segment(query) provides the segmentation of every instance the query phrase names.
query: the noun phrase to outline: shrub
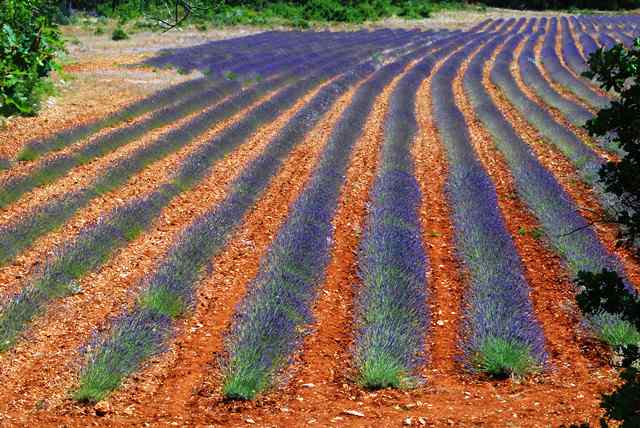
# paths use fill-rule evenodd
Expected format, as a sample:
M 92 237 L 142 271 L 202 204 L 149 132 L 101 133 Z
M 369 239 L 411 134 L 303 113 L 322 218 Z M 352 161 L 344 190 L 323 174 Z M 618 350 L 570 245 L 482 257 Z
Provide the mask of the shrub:
M 579 272 L 576 283 L 581 289 L 580 293 L 576 297 L 578 305 L 583 313 L 590 315 L 605 312 L 612 314 L 620 314 L 626 319 L 635 324 L 640 324 L 640 302 L 628 292 L 622 279 L 615 271 L 604 270 L 598 273 L 588 272 Z
M 584 73 L 586 77 L 597 80 L 603 89 L 616 91 L 618 99 L 612 102 L 610 106 L 599 111 L 595 118 L 587 122 L 586 127 L 590 135 L 598 137 L 607 137 L 627 153 L 621 160 L 608 162 L 600 169 L 599 174 L 606 190 L 619 197 L 620 205 L 615 214 L 617 222 L 622 226 L 621 239 L 623 244 L 636 245 L 640 242 L 640 182 L 637 175 L 640 168 L 640 129 L 638 120 L 640 113 L 640 39 L 636 39 L 633 48 L 629 49 L 620 44 L 608 50 L 599 49 L 591 55 L 588 62 L 589 70 Z
M 55 59 L 56 55 L 63 47 L 61 36 L 52 21 L 55 11 L 43 0 L 0 0 L 0 57 L 0 116 L 7 116 L 15 114 L 32 115 L 37 112 L 42 96 L 50 91 L 51 85 L 45 79 L 56 66 Z
M 122 27 L 118 27 L 113 31 L 112 36 L 112 40 L 117 41 L 124 40 L 129 38 L 129 36 Z
M 608 10 L 629 9 L 638 8 L 640 4 L 639 0 L 612 0 L 608 1 L 596 0 L 485 0 L 482 2 L 488 6 L 518 9 L 534 9 L 538 10 L 549 9 L 568 9 L 572 10 L 579 9 L 591 9 Z

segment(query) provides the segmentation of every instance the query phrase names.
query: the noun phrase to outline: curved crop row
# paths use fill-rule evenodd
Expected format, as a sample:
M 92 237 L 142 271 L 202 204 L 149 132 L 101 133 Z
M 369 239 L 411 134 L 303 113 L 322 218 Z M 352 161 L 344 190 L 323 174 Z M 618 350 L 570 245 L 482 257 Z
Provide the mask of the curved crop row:
M 149 62 L 158 64 L 171 65 L 186 71 L 199 69 L 205 72 L 212 71 L 219 73 L 227 72 L 227 62 L 232 61 L 236 62 L 251 61 L 257 55 L 264 58 L 273 57 L 279 55 L 286 49 L 294 48 L 303 49 L 314 44 L 339 46 L 345 43 L 369 43 L 374 38 L 404 38 L 420 33 L 416 31 L 380 29 L 373 31 L 366 30 L 351 32 L 272 32 L 260 42 L 256 41 L 249 44 L 246 48 L 233 46 L 233 38 L 224 46 L 225 41 L 215 41 L 192 47 L 173 50 L 169 55 L 153 59 Z
M 77 126 L 72 127 L 43 138 L 36 139 L 26 144 L 22 152 L 18 154 L 17 160 L 26 161 L 34 160 L 47 153 L 59 150 L 85 138 L 105 128 L 118 125 L 162 106 L 168 105 L 193 95 L 212 84 L 212 79 L 204 77 L 184 82 L 159 91 L 149 96 L 105 117 Z
M 558 56 L 555 48 L 557 33 L 557 27 L 558 21 L 556 17 L 550 19 L 550 29 L 543 42 L 541 53 L 541 61 L 547 72 L 550 77 L 559 84 L 593 107 L 596 108 L 602 108 L 609 105 L 609 99 L 597 93 L 587 85 L 584 81 L 577 78 L 562 65 Z
M 340 36 L 328 39 L 326 37 L 310 40 L 301 48 L 299 40 L 283 38 L 284 43 L 265 53 L 264 46 L 254 46 L 249 51 L 245 49 L 241 58 L 226 54 L 224 60 L 209 65 L 214 74 L 182 83 L 160 91 L 106 117 L 86 124 L 67 129 L 50 136 L 27 143 L 16 159 L 21 160 L 34 160 L 49 152 L 60 150 L 104 128 L 114 126 L 156 109 L 168 108 L 181 101 L 197 99 L 204 99 L 202 91 L 207 91 L 209 87 L 230 84 L 223 76 L 235 76 L 235 80 L 242 80 L 243 75 L 252 80 L 257 76 L 266 77 L 271 70 L 284 70 L 279 67 L 274 67 L 275 63 L 290 60 L 293 55 L 299 56 L 312 52 L 329 51 L 343 46 L 364 43 L 371 43 L 380 36 L 379 32 L 370 32 L 367 37 L 355 38 L 351 34 L 336 33 Z M 240 39 L 234 39 L 225 44 L 231 47 Z M 269 37 L 265 37 L 265 44 L 272 43 Z M 168 60 L 173 56 L 165 55 L 160 58 Z M 179 61 L 175 61 L 175 65 L 182 67 Z
M 591 36 L 587 33 L 581 33 L 579 37 L 579 41 L 582 47 L 584 54 L 587 58 L 598 49 L 598 46 Z
M 423 360 L 424 338 L 428 322 L 425 285 L 427 262 L 417 210 L 422 198 L 414 173 L 410 150 L 417 128 L 414 106 L 417 91 L 422 80 L 429 75 L 435 63 L 456 46 L 465 43 L 465 39 L 460 39 L 453 45 L 444 45 L 414 66 L 399 82 L 391 95 L 378 171 L 373 186 L 365 230 L 360 246 L 358 260 L 362 284 L 357 294 L 355 360 L 359 373 L 359 383 L 368 388 L 400 387 L 414 384 L 417 380 L 414 374 Z
M 576 126 L 583 126 L 587 120 L 593 118 L 593 114 L 587 109 L 580 105 L 558 94 L 555 90 L 544 77 L 536 64 L 534 48 L 542 33 L 535 33 L 530 35 L 526 42 L 524 47 L 519 56 L 518 61 L 520 72 L 522 79 L 526 85 L 533 89 L 536 94 L 547 104 L 559 110 Z
M 367 388 L 401 387 L 414 383 L 413 374 L 423 359 L 424 339 L 428 324 L 426 286 L 427 260 L 422 242 L 421 226 L 417 212 L 422 196 L 414 174 L 410 148 L 417 131 L 417 124 L 414 108 L 416 94 L 422 80 L 428 76 L 436 61 L 447 54 L 447 50 L 440 49 L 420 62 L 401 79 L 391 95 L 389 111 L 387 112 L 383 146 L 381 151 L 378 170 L 373 186 L 367 221 L 358 256 L 359 267 L 362 284 L 357 294 L 355 361 L 359 372 L 359 382 Z
M 182 233 L 162 263 L 153 274 L 149 275 L 138 305 L 132 310 L 112 322 L 107 334 L 96 338 L 87 355 L 87 364 L 82 371 L 76 398 L 97 400 L 116 387 L 122 378 L 132 372 L 149 356 L 162 350 L 165 342 L 168 338 L 173 318 L 180 315 L 193 304 L 194 288 L 202 270 L 214 254 L 221 249 L 230 233 L 266 187 L 287 154 L 303 139 L 306 132 L 316 123 L 323 111 L 329 108 L 334 100 L 351 85 L 373 71 L 370 64 L 329 86 L 304 109 L 293 118 L 259 158 L 252 162 L 232 186 L 232 190 L 225 200 L 200 217 Z M 142 354 L 130 355 L 122 351 L 128 348 L 121 346 L 131 341 L 138 341 L 140 336 L 146 338 L 142 349 L 146 350 Z M 136 331 L 126 332 L 131 320 L 138 320 Z M 155 330 L 167 326 L 166 333 L 161 336 L 154 335 Z
M 512 74 L 511 64 L 513 59 L 513 51 L 520 42 L 522 35 L 518 35 L 510 39 L 497 57 L 493 68 L 490 74 L 491 81 L 498 87 L 506 98 L 533 127 L 552 144 L 560 150 L 578 170 L 582 179 L 598 190 L 598 196 L 606 208 L 614 208 L 616 200 L 604 192 L 597 180 L 597 172 L 604 161 L 590 148 L 577 137 L 574 133 L 557 122 L 549 112 L 530 99 L 526 95 L 518 86 Z
M 355 361 L 359 372 L 359 382 L 367 388 L 399 387 L 414 384 L 414 373 L 422 360 L 425 331 L 428 325 L 425 285 L 427 261 L 421 239 L 421 228 L 417 211 L 422 198 L 413 170 L 410 148 L 417 131 L 417 124 L 414 109 L 416 94 L 422 80 L 426 78 L 437 61 L 447 55 L 454 44 L 444 44 L 416 65 L 401 79 L 391 95 L 389 111 L 387 112 L 384 139 L 378 170 L 372 189 L 368 216 L 358 258 L 362 284 L 357 294 Z M 462 38 L 455 41 L 456 45 L 466 42 Z
M 616 44 L 616 40 L 610 36 L 609 35 L 609 34 L 605 32 L 601 32 L 598 36 L 598 39 L 600 43 L 600 46 L 605 49 L 611 49 Z
M 228 236 L 264 190 L 284 159 L 333 104 L 336 99 L 359 81 L 365 78 L 374 71 L 374 62 L 366 62 L 325 87 L 300 111 L 289 122 L 272 142 L 267 147 L 262 155 L 252 162 L 232 185 L 230 194 L 219 204 L 194 221 L 181 235 L 167 255 L 164 262 L 145 280 L 146 284 L 137 306 L 111 323 L 108 333 L 95 339 L 87 356 L 87 364 L 82 371 L 79 388 L 75 395 L 79 399 L 97 400 L 118 386 L 122 378 L 136 369 L 146 358 L 162 350 L 164 342 L 169 338 L 171 319 L 181 315 L 193 304 L 194 289 L 203 269 L 209 261 L 223 246 Z M 149 339 L 141 346 L 145 351 L 130 355 L 126 353 L 127 347 L 122 346 L 130 340 L 137 344 L 141 337 Z M 138 327 L 129 334 L 126 330 L 133 320 Z M 157 328 L 162 330 L 166 326 L 165 334 L 159 336 L 155 334 Z
M 468 275 L 468 288 L 465 297 L 462 345 L 465 355 L 465 362 L 470 369 L 497 375 L 510 374 L 523 374 L 544 364 L 546 357 L 543 333 L 534 315 L 528 294 L 529 288 L 524 276 L 520 259 L 498 207 L 496 189 L 477 157 L 470 141 L 463 114 L 455 104 L 452 84 L 463 60 L 480 45 L 479 41 L 454 54 L 438 71 L 432 79 L 432 101 L 434 117 L 449 163 L 449 172 L 446 189 L 453 216 L 456 247 Z
M 561 27 L 560 32 L 561 50 L 561 54 L 564 61 L 571 70 L 579 76 L 586 68 L 586 64 L 578 49 L 569 27 L 569 20 L 565 17 L 560 18 Z
M 492 135 L 495 145 L 504 157 L 510 169 L 518 193 L 541 224 L 546 236 L 565 262 L 572 276 L 576 276 L 579 271 L 598 272 L 604 269 L 616 271 L 624 276 L 623 268 L 617 259 L 607 251 L 586 221 L 580 214 L 577 206 L 551 173 L 539 161 L 509 123 L 502 116 L 484 88 L 477 73 L 481 73 L 482 64 L 491 52 L 487 51 L 477 58 L 475 72 L 467 79 L 466 84 L 479 116 Z M 492 76 L 508 74 L 508 64 L 513 54 L 513 45 L 519 41 L 517 36 L 504 44 L 492 71 Z M 632 292 L 631 286 L 627 283 L 628 291 Z M 618 319 L 609 319 L 618 324 Z

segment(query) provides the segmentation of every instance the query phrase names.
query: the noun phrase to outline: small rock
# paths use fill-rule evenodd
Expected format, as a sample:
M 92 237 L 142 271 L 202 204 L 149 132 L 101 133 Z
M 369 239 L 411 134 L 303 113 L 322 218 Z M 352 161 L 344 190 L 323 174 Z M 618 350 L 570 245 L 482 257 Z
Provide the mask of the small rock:
M 331 422 L 335 422 L 344 420 L 345 419 L 339 416 L 337 416 L 333 418 L 332 417 Z
M 97 416 L 103 416 L 107 414 L 111 411 L 111 408 L 108 402 L 104 401 L 99 401 L 101 402 L 96 403 L 94 407 L 94 410 Z
M 439 320 L 435 323 L 439 326 L 442 326 L 446 323 L 442 320 Z
M 403 425 L 407 426 L 411 426 L 413 422 L 411 417 L 408 417 L 403 420 Z
M 245 422 L 249 424 L 255 424 L 255 422 L 252 418 L 248 418 L 244 420 L 246 421 Z
M 426 425 L 427 421 L 426 418 L 422 417 L 419 417 L 418 420 L 419 424 L 423 426 Z
M 359 417 L 363 417 L 365 416 L 364 413 L 354 410 L 344 410 L 342 413 L 347 415 Z
M 314 388 L 315 386 L 315 384 L 311 383 L 306 383 L 301 385 L 303 386 L 301 387 L 308 388 Z

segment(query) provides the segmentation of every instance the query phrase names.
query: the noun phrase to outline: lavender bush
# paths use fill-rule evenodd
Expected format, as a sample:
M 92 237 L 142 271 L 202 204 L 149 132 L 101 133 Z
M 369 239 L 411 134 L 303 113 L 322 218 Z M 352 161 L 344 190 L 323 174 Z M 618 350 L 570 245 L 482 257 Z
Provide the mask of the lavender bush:
M 364 235 L 360 245 L 358 260 L 362 283 L 357 291 L 355 320 L 356 328 L 355 361 L 359 375 L 359 383 L 367 388 L 408 387 L 419 383 L 415 371 L 423 361 L 425 331 L 428 326 L 426 284 L 427 261 L 422 241 L 421 228 L 417 211 L 422 197 L 415 177 L 410 149 L 417 130 L 417 125 L 414 108 L 417 92 L 421 82 L 430 73 L 434 63 L 448 54 L 453 47 L 466 42 L 468 38 L 458 38 L 440 46 L 416 65 L 401 79 L 391 95 L 390 108 L 385 119 L 385 138 L 371 195 Z

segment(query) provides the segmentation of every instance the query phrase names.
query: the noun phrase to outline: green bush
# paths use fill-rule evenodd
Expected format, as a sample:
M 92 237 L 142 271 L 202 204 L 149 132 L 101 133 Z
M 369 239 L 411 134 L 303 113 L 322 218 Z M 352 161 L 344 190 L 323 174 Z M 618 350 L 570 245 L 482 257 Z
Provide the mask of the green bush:
M 365 21 L 373 21 L 395 15 L 410 19 L 426 18 L 433 10 L 465 7 L 465 3 L 457 0 L 450 0 L 433 3 L 422 0 L 265 0 L 229 0 L 222 2 L 210 2 L 206 0 L 189 0 L 192 10 L 191 17 L 182 24 L 192 24 L 213 23 L 217 25 L 287 25 L 303 28 L 308 27 L 310 22 L 334 22 L 361 23 Z M 118 19 L 121 24 L 147 16 L 161 18 L 169 22 L 175 21 L 175 8 L 166 6 L 172 0 L 117 0 L 114 5 L 113 0 L 72 0 L 73 8 L 88 11 L 95 11 L 100 15 Z M 177 12 L 183 17 L 186 12 L 181 5 Z
M 129 37 L 128 35 L 123 28 L 119 27 L 118 27 L 113 31 L 112 36 L 112 40 L 117 41 L 128 39 Z
M 45 79 L 56 66 L 55 59 L 57 52 L 64 48 L 60 34 L 52 21 L 57 12 L 46 0 L 0 0 L 0 66 L 0 116 L 8 116 L 16 114 L 27 115 L 34 115 L 38 110 L 42 96 L 50 91 L 51 84 Z
M 483 3 L 489 6 L 518 9 L 534 9 L 538 10 L 549 9 L 588 9 L 607 10 L 632 9 L 640 7 L 640 0 L 549 0 L 483 0 Z
M 636 39 L 630 50 L 619 44 L 609 50 L 599 49 L 591 55 L 588 62 L 589 69 L 584 76 L 597 81 L 605 91 L 614 91 L 618 96 L 610 106 L 599 111 L 595 118 L 587 122 L 586 128 L 591 136 L 611 138 L 626 154 L 619 160 L 606 163 L 599 171 L 600 178 L 608 191 L 618 196 L 620 203 L 615 214 L 617 223 L 621 226 L 621 243 L 627 245 L 636 253 L 640 252 L 640 181 L 637 176 L 640 166 L 640 39 Z M 577 283 L 584 289 L 577 297 L 580 308 L 588 314 L 603 311 L 609 313 L 610 330 L 603 332 L 608 336 L 603 339 L 618 343 L 618 350 L 623 357 L 621 377 L 624 382 L 615 392 L 603 396 L 602 406 L 608 419 L 616 421 L 620 427 L 640 427 L 640 353 L 638 349 L 640 338 L 640 299 L 626 291 L 622 280 L 615 272 L 603 271 L 599 273 L 580 272 Z M 602 427 L 608 427 L 608 421 L 604 419 L 600 422 Z
M 599 49 L 589 57 L 589 71 L 583 73 L 586 77 L 597 80 L 605 91 L 613 90 L 618 96 L 608 108 L 600 110 L 595 118 L 587 122 L 586 127 L 591 136 L 609 138 L 627 153 L 621 160 L 608 162 L 600 169 L 599 173 L 607 191 L 616 195 L 620 202 L 615 214 L 616 220 L 622 227 L 621 242 L 633 246 L 640 245 L 640 181 L 637 176 L 640 166 L 640 39 L 636 39 L 633 48 L 629 49 L 620 44 L 608 50 Z

